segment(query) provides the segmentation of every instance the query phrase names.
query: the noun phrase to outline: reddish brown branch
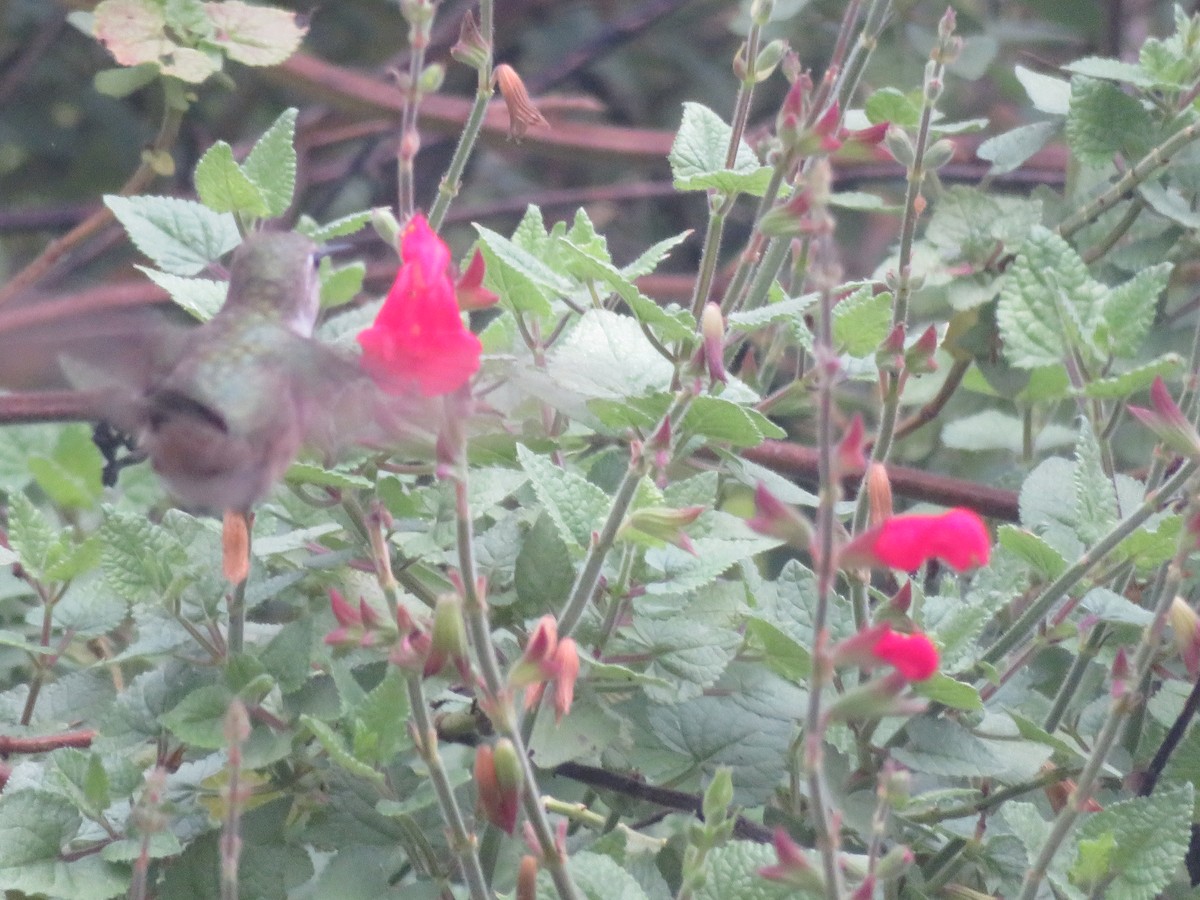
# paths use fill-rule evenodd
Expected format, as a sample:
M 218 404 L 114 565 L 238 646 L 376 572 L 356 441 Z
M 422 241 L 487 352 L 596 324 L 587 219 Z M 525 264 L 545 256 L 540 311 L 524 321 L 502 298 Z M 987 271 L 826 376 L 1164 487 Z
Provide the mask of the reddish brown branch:
M 89 728 L 63 733 L 33 737 L 0 736 L 0 755 L 45 753 L 61 748 L 83 748 L 90 747 L 98 732 Z
M 1015 492 L 991 487 L 960 479 L 893 464 L 886 465 L 894 494 L 914 499 L 954 507 L 967 507 L 985 516 L 1009 522 L 1019 522 L 1018 498 Z M 817 477 L 817 451 L 813 448 L 777 441 L 767 440 L 757 447 L 742 451 L 745 457 L 782 474 L 806 481 L 815 481 Z M 862 470 L 847 472 L 842 481 L 848 490 L 856 490 L 862 476 Z

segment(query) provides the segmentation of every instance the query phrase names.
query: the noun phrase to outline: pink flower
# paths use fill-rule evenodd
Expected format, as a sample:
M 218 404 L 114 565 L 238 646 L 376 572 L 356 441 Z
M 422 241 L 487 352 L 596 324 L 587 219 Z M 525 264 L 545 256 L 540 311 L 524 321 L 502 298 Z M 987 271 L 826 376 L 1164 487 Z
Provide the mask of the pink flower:
M 923 681 L 937 673 L 939 659 L 936 647 L 930 639 L 922 633 L 904 634 L 892 631 L 890 627 L 884 626 L 883 631 L 871 650 L 871 654 L 878 660 L 894 667 L 902 676 L 911 681 Z
M 859 535 L 841 550 L 840 559 L 843 566 L 883 566 L 912 572 L 931 559 L 938 559 L 960 572 L 987 563 L 990 555 L 990 538 L 983 522 L 978 515 L 967 509 L 958 508 L 936 515 L 903 515 L 895 516 Z
M 455 286 L 456 298 L 460 309 L 465 310 L 484 309 L 497 303 L 499 299 L 497 295 L 483 287 L 483 280 L 485 272 L 484 260 L 481 252 L 476 249 L 467 268 L 462 274 Z
M 416 392 L 426 398 L 452 393 L 464 385 L 477 370 L 482 349 L 479 339 L 463 325 L 453 282 L 449 274 L 450 256 L 448 247 L 430 228 L 423 217 L 415 216 L 401 234 L 400 251 L 402 263 L 394 283 L 373 325 L 357 336 L 362 349 L 361 365 L 385 393 L 400 395 Z
M 831 658 L 834 666 L 854 665 L 863 668 L 873 668 L 883 665 L 891 665 L 905 681 L 917 681 L 926 680 L 936 673 L 939 661 L 937 648 L 929 637 L 919 632 L 909 634 L 896 632 L 887 624 L 877 624 L 869 626 L 839 642 L 831 648 Z
M 511 687 L 525 687 L 525 704 L 527 709 L 539 703 L 550 680 L 555 682 L 554 699 L 556 719 L 560 721 L 570 710 L 580 666 L 577 643 L 571 637 L 559 639 L 557 633 L 557 623 L 553 616 L 545 615 L 538 622 L 521 657 L 509 672 L 508 681 Z

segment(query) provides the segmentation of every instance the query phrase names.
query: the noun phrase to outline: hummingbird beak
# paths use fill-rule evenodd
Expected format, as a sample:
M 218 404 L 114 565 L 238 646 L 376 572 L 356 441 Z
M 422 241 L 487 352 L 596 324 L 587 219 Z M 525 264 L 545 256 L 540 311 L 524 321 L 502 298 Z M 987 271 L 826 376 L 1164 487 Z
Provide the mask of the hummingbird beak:
M 348 241 L 335 241 L 325 244 L 317 249 L 314 257 L 317 262 L 325 258 L 328 258 L 355 249 L 355 244 Z

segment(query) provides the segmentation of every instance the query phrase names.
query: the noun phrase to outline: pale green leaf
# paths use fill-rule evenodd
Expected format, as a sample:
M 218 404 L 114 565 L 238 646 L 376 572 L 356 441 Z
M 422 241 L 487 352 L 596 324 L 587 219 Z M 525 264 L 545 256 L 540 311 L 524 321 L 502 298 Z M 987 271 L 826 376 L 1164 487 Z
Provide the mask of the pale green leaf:
M 1001 545 L 1023 559 L 1035 571 L 1044 578 L 1048 580 L 1055 578 L 1065 570 L 1067 563 L 1061 554 L 1034 533 L 1009 525 L 1003 525 L 998 532 L 998 540 Z
M 1123 153 L 1136 161 L 1148 150 L 1154 133 L 1154 127 L 1149 115 L 1139 101 L 1110 82 L 1077 77 L 1072 82 L 1071 108 L 1066 120 L 1065 131 L 1068 144 L 1076 157 L 1087 164 L 1110 167 L 1114 154 Z
M 1064 116 L 1069 112 L 1071 92 L 1071 87 L 1068 81 L 1034 71 L 1018 64 L 1014 69 L 1014 75 L 1021 84 L 1035 108 L 1042 112 L 1058 116 Z
M 231 146 L 223 141 L 218 141 L 207 150 L 195 167 L 194 181 L 199 198 L 208 208 L 220 213 L 227 212 L 250 217 L 260 217 L 269 213 L 266 201 L 260 191 L 243 171 L 234 158 Z
M 1063 67 L 1066 71 L 1093 79 L 1100 79 L 1126 83 L 1141 87 L 1150 87 L 1153 83 L 1143 71 L 1140 66 L 1110 58 L 1087 57 L 1069 63 Z
M 138 249 L 156 263 L 160 269 L 175 275 L 194 276 L 215 260 L 238 245 L 241 237 L 232 214 L 214 212 L 202 204 L 177 198 L 148 196 L 130 197 L 105 195 L 105 203 L 121 223 Z
M 1010 268 L 999 298 L 997 321 L 1004 344 L 1004 353 L 1012 365 L 1025 369 L 1060 364 L 1072 345 L 1090 350 L 1082 341 L 1094 332 L 1106 291 L 1090 278 L 1086 267 L 1075 251 L 1057 234 L 1041 226 L 1035 226 Z
M 1078 844 L 1104 839 L 1107 834 L 1113 839 L 1107 858 L 1109 875 L 1115 876 L 1104 895 L 1112 900 L 1152 900 L 1170 883 L 1187 850 L 1193 807 L 1193 787 L 1189 782 L 1181 785 L 1160 787 L 1150 797 L 1137 797 L 1112 804 L 1089 818 L 1079 827 Z
M 174 302 L 198 320 L 206 321 L 214 315 L 224 303 L 228 289 L 228 283 L 204 278 L 190 278 L 156 270 L 150 267 L 139 265 L 135 267 L 145 274 L 156 284 L 168 292 Z
M 771 178 L 771 168 L 760 165 L 756 156 L 744 142 L 739 143 L 733 167 L 726 167 L 726 158 L 732 137 L 732 129 L 714 112 L 701 104 L 688 102 L 684 104 L 683 119 L 668 158 L 671 165 L 676 189 L 681 191 L 716 190 L 726 193 L 746 193 L 761 196 Z
M 1149 388 L 1157 377 L 1169 378 L 1184 369 L 1184 359 L 1176 353 L 1167 353 L 1154 360 L 1116 375 L 1093 380 L 1085 384 L 1081 392 L 1083 396 L 1101 399 L 1125 399 L 1136 393 Z
M 850 295 L 840 300 L 833 309 L 832 328 L 834 343 L 839 352 L 845 352 L 857 357 L 871 356 L 892 329 L 892 294 L 886 291 L 875 293 L 873 286 L 868 284 L 861 287 Z
M 517 445 L 518 458 L 546 512 L 556 524 L 563 541 L 581 548 L 589 546 L 592 532 L 600 527 L 611 505 L 611 499 L 604 491 L 574 472 L 554 465 L 547 457 L 532 452 L 522 445 Z
M 268 216 L 275 217 L 282 215 L 291 204 L 295 187 L 297 159 L 293 143 L 298 110 L 290 107 L 282 113 L 255 144 L 242 164 L 242 171 L 257 188 L 265 201 Z M 265 8 L 254 8 L 260 12 L 293 19 L 295 14 Z M 232 4 L 226 3 L 222 7 L 227 7 Z
M 298 14 L 281 9 L 253 5 L 237 0 L 226 0 L 220 3 L 205 3 L 205 9 L 215 29 L 210 40 L 233 60 L 251 66 L 270 66 L 282 63 L 297 50 L 307 30 L 300 22 Z
M 992 163 L 987 175 L 995 176 L 1009 173 L 1017 169 L 1042 148 L 1057 134 L 1061 126 L 1060 121 L 1043 121 L 1019 126 L 999 135 L 989 138 L 980 144 L 976 152 L 977 156 Z

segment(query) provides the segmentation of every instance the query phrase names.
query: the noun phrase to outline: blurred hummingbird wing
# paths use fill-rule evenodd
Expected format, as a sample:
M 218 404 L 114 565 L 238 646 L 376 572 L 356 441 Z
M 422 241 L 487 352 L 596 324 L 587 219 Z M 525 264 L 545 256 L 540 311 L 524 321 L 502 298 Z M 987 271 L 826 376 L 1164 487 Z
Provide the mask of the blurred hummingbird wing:
M 161 311 L 147 307 L 106 310 L 72 315 L 56 315 L 50 305 L 19 308 L 0 314 L 0 386 L 13 390 L 25 389 L 46 390 L 69 388 L 91 391 L 110 389 L 136 393 L 162 374 L 187 344 L 189 328 L 170 322 Z
M 445 405 L 440 398 L 424 398 L 415 393 L 396 395 L 384 392 L 360 367 L 356 353 L 312 340 L 308 341 L 307 358 L 298 387 L 302 395 L 306 443 L 330 458 L 350 445 L 367 445 L 432 458 L 438 435 L 446 421 Z

